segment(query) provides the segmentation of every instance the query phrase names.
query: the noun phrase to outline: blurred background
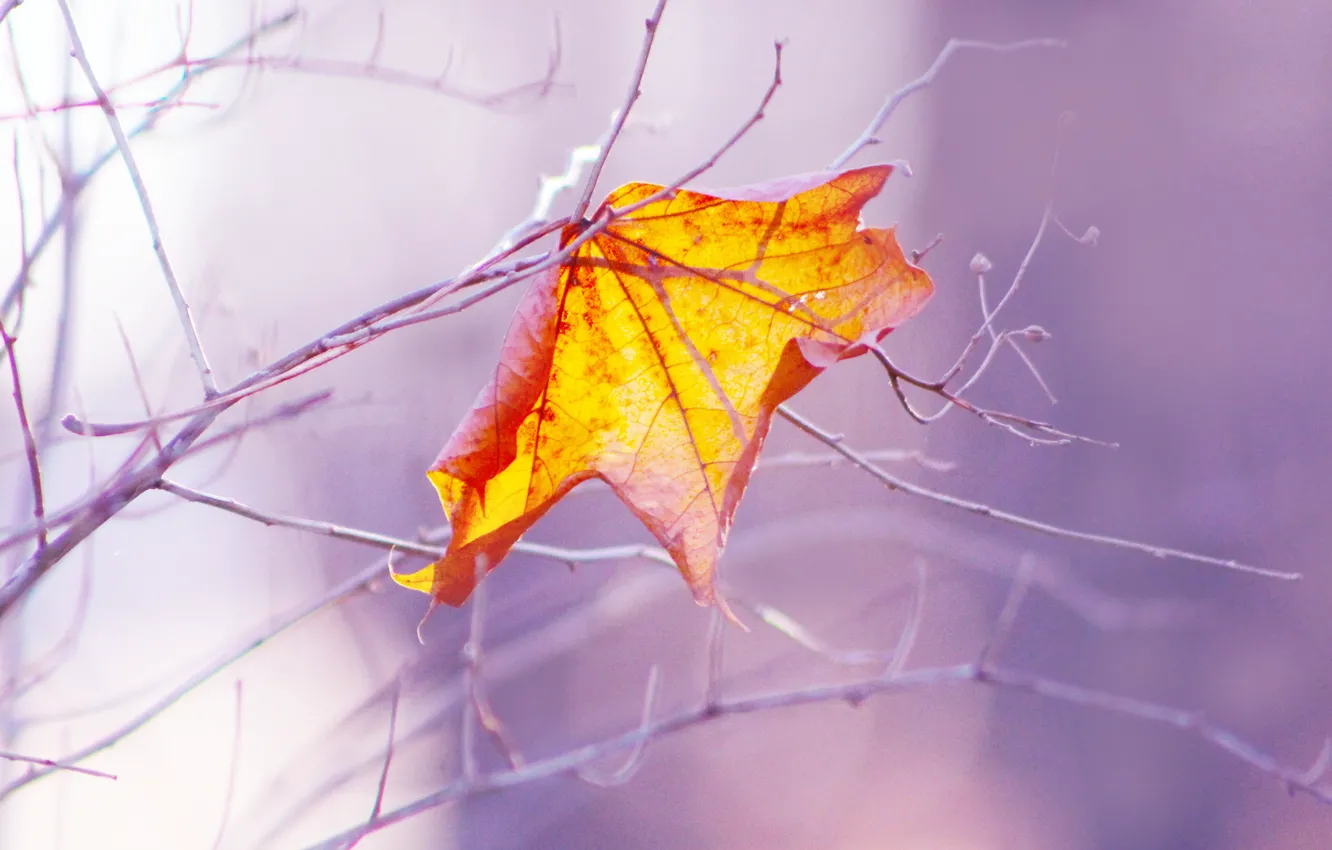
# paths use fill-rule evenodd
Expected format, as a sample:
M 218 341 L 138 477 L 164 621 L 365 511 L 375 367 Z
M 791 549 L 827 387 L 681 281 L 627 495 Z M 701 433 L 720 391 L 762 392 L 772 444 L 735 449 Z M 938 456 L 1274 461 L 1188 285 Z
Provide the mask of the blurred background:
M 1332 202 L 1332 8 L 1320 2 L 786 2 L 671 0 L 631 123 L 608 165 L 597 196 L 628 180 L 670 181 L 709 155 L 753 111 L 771 76 L 773 39 L 787 39 L 782 87 L 763 120 L 700 184 L 735 185 L 824 167 L 860 133 L 886 95 L 925 70 L 948 39 L 1067 38 L 1065 51 L 961 52 L 856 161 L 908 159 L 916 176 L 895 178 L 865 213 L 870 225 L 898 223 L 907 248 L 944 236 L 925 261 L 938 290 L 927 311 L 888 341 L 897 363 L 925 377 L 945 371 L 981 318 L 971 256 L 986 253 L 996 294 L 1029 249 L 1048 198 L 1073 234 L 1100 228 L 1094 249 L 1051 229 L 1001 325 L 1047 327 L 1054 339 L 1026 349 L 1059 400 L 1053 408 L 1023 363 L 1006 351 L 978 387 L 975 399 L 1120 446 L 1035 447 L 957 413 L 928 428 L 910 422 L 874 363 L 849 361 L 823 376 L 792 405 L 857 448 L 919 450 L 954 469 L 894 461 L 891 470 L 927 486 L 1056 523 L 1304 573 L 1296 584 L 1047 538 L 888 491 L 852 467 L 795 465 L 756 474 L 731 536 L 723 573 L 736 595 L 776 607 L 836 650 L 891 650 L 925 571 L 925 611 L 909 668 L 970 662 L 986 641 L 1020 564 L 1031 564 L 1035 583 L 999 656 L 1008 667 L 1196 711 L 1295 768 L 1312 763 L 1332 725 L 1326 480 L 1332 473 L 1326 417 Z M 27 765 L 0 762 L 0 848 L 302 848 L 365 820 L 375 803 L 396 692 L 399 699 L 385 811 L 447 785 L 458 776 L 462 661 L 470 610 L 438 610 L 416 639 L 425 598 L 382 581 L 322 605 L 361 574 L 387 574 L 374 551 L 148 493 L 75 550 L 0 627 L 0 750 L 58 759 L 115 740 L 81 764 L 120 776 L 117 781 L 64 772 L 24 784 Z M 466 268 L 531 211 L 540 176 L 560 173 L 572 148 L 596 141 L 625 95 L 649 3 L 312 0 L 228 68 L 208 72 L 133 145 L 171 256 L 224 386 L 363 310 Z M 1009 691 L 967 684 L 727 718 L 652 742 L 633 781 L 606 789 L 561 776 L 439 808 L 365 838 L 357 847 L 594 848 L 1303 848 L 1323 845 L 1332 813 L 1185 731 Z M 460 315 L 400 331 L 232 411 L 220 428 L 261 421 L 283 402 L 331 389 L 333 400 L 187 459 L 173 479 L 262 509 L 408 537 L 443 520 L 423 473 L 485 379 L 518 293 L 510 291 Z M 67 412 L 114 423 L 196 404 L 199 389 L 126 171 L 114 161 L 94 177 L 31 270 L 17 352 L 40 440 L 48 506 L 75 502 L 133 451 L 138 438 L 75 439 L 54 424 Z M 495 710 L 528 760 L 547 757 L 636 727 L 650 668 L 661 669 L 660 717 L 699 705 L 707 682 L 709 619 L 672 571 L 632 560 L 578 567 L 517 555 L 488 580 L 484 676 Z M 95 107 L 27 114 L 29 106 L 87 99 L 56 4 L 31 0 L 12 10 L 0 98 L 11 178 L 0 178 L 0 283 L 7 287 L 47 219 L 111 139 Z M 132 127 L 179 78 L 175 62 L 187 29 L 191 59 L 212 56 L 289 8 L 211 1 L 92 4 L 71 4 L 94 66 Z M 881 668 L 840 666 L 758 623 L 725 632 L 723 697 L 859 679 Z M 583 548 L 648 540 L 646 533 L 603 489 L 572 495 L 533 530 L 531 540 Z M 31 521 L 28 475 L 8 398 L 0 419 L 3 536 Z M 492 105 L 374 78 L 374 68 L 404 70 L 480 96 L 541 80 L 558 40 L 557 87 L 542 98 L 525 89 Z M 823 448 L 778 422 L 766 457 Z M 503 770 L 504 757 L 480 742 L 481 770 Z M 304 68 L 260 67 L 263 57 L 301 58 Z M 1069 109 L 1055 177 L 1051 177 L 1060 114 Z M 30 550 L 0 550 L 6 575 Z

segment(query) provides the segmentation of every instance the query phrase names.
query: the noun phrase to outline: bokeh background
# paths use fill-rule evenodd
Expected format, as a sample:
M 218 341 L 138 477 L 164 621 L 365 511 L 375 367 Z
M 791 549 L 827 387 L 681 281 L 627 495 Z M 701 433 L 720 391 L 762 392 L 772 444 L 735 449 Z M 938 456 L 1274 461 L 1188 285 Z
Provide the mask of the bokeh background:
M 761 123 L 701 183 L 728 186 L 822 167 L 853 140 L 885 96 L 928 66 L 948 38 L 1066 37 L 1067 50 L 957 54 L 933 87 L 908 100 L 864 161 L 906 158 L 915 170 L 866 210 L 870 224 L 898 222 L 908 247 L 945 234 L 926 262 L 939 291 L 926 313 L 890 339 L 895 358 L 925 376 L 947 367 L 980 319 L 971 256 L 986 253 L 997 292 L 1028 249 L 1048 198 L 1073 233 L 1100 228 L 1095 249 L 1051 231 L 1003 324 L 1042 324 L 1054 339 L 1027 349 L 1060 401 L 1053 409 L 1019 360 L 1002 356 L 976 398 L 1120 445 L 1036 448 L 957 414 L 925 429 L 908 421 L 873 363 L 843 363 L 801 395 L 796 408 L 862 449 L 916 448 L 957 468 L 893 467 L 913 481 L 1074 528 L 1133 537 L 1306 574 L 1293 584 L 1041 537 L 893 493 L 848 467 L 781 468 L 756 475 L 730 541 L 724 576 L 740 595 L 780 608 L 837 649 L 891 649 L 908 614 L 919 564 L 926 568 L 926 608 L 912 666 L 970 661 L 990 631 L 1020 563 L 1035 564 L 1037 581 L 1003 649 L 1003 662 L 1041 675 L 1199 711 L 1292 766 L 1312 762 L 1332 724 L 1328 653 L 1327 387 L 1332 150 L 1332 8 L 1317 2 L 752 2 L 672 0 L 630 126 L 603 175 L 603 191 L 629 179 L 669 181 L 706 156 L 751 113 L 770 77 L 773 39 L 788 40 L 783 87 Z M 561 172 L 570 149 L 596 140 L 625 93 L 648 3 L 312 1 L 256 54 L 376 62 L 484 94 L 540 78 L 560 24 L 559 89 L 492 108 L 373 80 L 275 70 L 214 72 L 135 149 L 176 265 L 224 383 L 386 299 L 450 275 L 477 259 L 530 210 L 540 175 Z M 826 704 L 723 720 L 652 743 L 631 783 L 607 790 L 563 777 L 441 808 L 363 840 L 360 847 L 1264 848 L 1320 847 L 1332 813 L 1187 733 L 1122 716 L 973 685 L 876 698 L 857 708 Z M 88 764 L 121 778 L 51 775 L 0 800 L 0 847 L 78 848 L 303 847 L 368 817 L 382 766 L 393 690 L 402 693 L 386 809 L 445 785 L 457 775 L 461 648 L 469 611 L 438 611 L 415 641 L 424 597 L 380 585 L 307 618 L 225 668 Z M 7 750 L 59 758 L 118 730 L 196 674 L 373 563 L 374 552 L 149 494 L 83 544 L 0 629 L 0 729 Z M 176 479 L 264 509 L 407 536 L 442 519 L 422 473 L 485 379 L 517 292 L 458 316 L 399 332 L 261 398 L 230 422 L 320 388 L 334 390 L 331 404 L 179 466 Z M 669 571 L 633 561 L 578 568 L 517 556 L 489 580 L 485 674 L 495 708 L 530 759 L 634 728 L 650 667 L 662 669 L 661 714 L 697 705 L 706 683 L 708 618 Z M 67 232 L 34 267 L 19 352 L 32 406 L 110 422 L 144 415 L 123 332 L 156 410 L 190 406 L 198 392 L 128 179 L 112 164 L 84 192 Z M 60 196 L 59 161 L 82 170 L 109 141 L 96 109 L 67 110 L 27 121 L 16 75 L 6 72 L 0 90 L 18 176 L 0 189 L 3 283 L 19 268 L 21 185 L 28 240 Z M 175 3 L 74 3 L 73 8 L 102 81 L 126 80 L 171 60 L 180 47 Z M 725 634 L 725 696 L 860 677 L 760 626 Z M 36 103 L 59 103 L 73 68 L 56 6 L 31 0 L 10 13 L 11 51 Z M 645 532 L 603 491 L 570 497 L 531 533 L 538 541 L 585 547 L 646 540 Z M 47 427 L 42 457 L 51 501 L 70 501 L 115 468 L 133 443 L 75 440 Z M 190 54 L 203 57 L 285 9 L 196 0 Z M 4 524 L 31 516 L 17 424 L 0 413 Z M 172 83 L 168 74 L 123 91 L 127 121 Z M 820 447 L 779 423 L 768 456 Z M 1059 115 L 1075 111 L 1051 180 Z M 504 765 L 482 742 L 482 769 Z M 26 768 L 0 762 L 6 784 Z

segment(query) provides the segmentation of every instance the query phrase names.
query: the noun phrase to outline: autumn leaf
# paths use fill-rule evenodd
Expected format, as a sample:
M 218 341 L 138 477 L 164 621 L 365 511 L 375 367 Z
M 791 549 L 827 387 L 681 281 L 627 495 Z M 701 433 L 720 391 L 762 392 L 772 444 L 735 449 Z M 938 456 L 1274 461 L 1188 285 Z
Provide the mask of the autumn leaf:
M 593 477 L 602 478 L 670 553 L 700 605 L 716 602 L 715 567 L 776 409 L 832 363 L 856 355 L 920 310 L 933 289 L 927 274 L 905 258 L 892 229 L 858 229 L 860 210 L 885 185 L 893 166 L 880 165 L 835 172 L 823 172 L 713 193 L 679 190 L 662 194 L 661 186 L 632 182 L 611 193 L 591 221 L 647 201 L 580 245 L 565 263 L 535 281 L 518 306 L 493 376 L 428 472 L 453 528 L 445 557 L 419 572 L 394 576 L 399 583 L 430 594 L 434 604 L 462 605 L 474 587 L 478 563 L 493 569 L 527 530 L 576 485 Z M 561 243 L 565 247 L 592 226 L 586 222 L 565 227 Z

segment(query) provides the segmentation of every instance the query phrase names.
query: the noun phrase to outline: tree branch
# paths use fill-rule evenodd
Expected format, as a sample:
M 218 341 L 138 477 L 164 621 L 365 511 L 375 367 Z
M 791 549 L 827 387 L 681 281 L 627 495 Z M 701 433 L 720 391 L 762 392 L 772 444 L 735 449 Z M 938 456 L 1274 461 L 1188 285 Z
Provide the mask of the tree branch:
M 851 683 L 786 690 L 700 706 L 616 736 L 531 763 L 521 769 L 499 771 L 469 780 L 460 780 L 404 806 L 382 814 L 378 819 L 310 846 L 307 850 L 335 850 L 353 838 L 374 832 L 443 805 L 563 775 L 574 774 L 593 763 L 618 753 L 635 750 L 642 744 L 725 718 L 816 704 L 842 702 L 855 707 L 874 697 L 953 684 L 971 683 L 1026 692 L 1045 699 L 1110 712 L 1185 731 L 1319 802 L 1332 804 L 1332 790 L 1319 785 L 1314 771 L 1288 767 L 1228 730 L 1206 721 L 1200 713 L 1088 688 L 1003 667 L 972 663 L 926 668 Z
M 912 94 L 932 84 L 951 56 L 959 50 L 970 49 L 1001 53 L 1005 53 L 1034 48 L 1063 48 L 1067 44 L 1060 39 L 1043 38 L 1007 43 L 998 43 L 961 39 L 950 39 L 927 70 L 919 77 L 892 93 L 884 103 L 861 135 L 828 166 L 829 170 L 838 170 L 863 148 L 880 143 L 876 135 L 901 103 Z
M 667 0 L 657 0 L 656 6 L 650 17 L 646 19 L 644 39 L 631 80 L 628 93 L 621 108 L 614 113 L 610 127 L 604 140 L 600 145 L 600 152 L 591 167 L 583 189 L 571 215 L 573 221 L 579 221 L 584 217 L 607 159 L 624 126 L 630 111 L 641 95 L 641 85 L 656 34 Z
M 152 240 L 153 249 L 177 312 L 190 354 L 194 362 L 204 389 L 205 398 L 212 398 L 218 394 L 217 383 L 202 347 L 191 311 L 165 251 L 159 226 L 140 171 L 131 149 L 128 137 L 120 121 L 114 106 L 97 80 L 79 35 L 67 0 L 57 0 L 71 42 L 73 54 L 105 115 L 117 148 L 128 172 Z
M 40 553 L 47 545 L 45 505 L 37 445 L 29 419 L 23 393 L 19 369 L 15 352 L 15 340 L 8 332 L 0 317 L 0 338 L 8 355 L 9 367 L 12 385 L 12 394 L 22 436 L 28 467 L 32 493 L 34 517 L 37 529 L 37 549 Z
M 1245 564 L 1237 561 L 1110 536 L 1069 529 L 999 510 L 984 504 L 955 497 L 914 484 L 891 474 L 846 445 L 838 436 L 825 431 L 784 404 L 777 412 L 798 428 L 826 445 L 891 489 L 926 499 L 974 514 L 991 518 L 1018 527 L 1050 536 L 1143 553 L 1162 559 L 1174 559 L 1216 566 L 1235 571 L 1283 580 L 1296 580 L 1302 578 L 1300 574 L 1269 569 Z

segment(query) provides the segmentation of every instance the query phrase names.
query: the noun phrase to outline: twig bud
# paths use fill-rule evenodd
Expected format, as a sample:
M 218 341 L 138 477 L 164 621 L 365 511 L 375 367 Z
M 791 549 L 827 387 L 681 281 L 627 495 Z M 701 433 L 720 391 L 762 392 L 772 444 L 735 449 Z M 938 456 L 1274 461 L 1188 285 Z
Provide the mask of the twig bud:
M 973 257 L 970 263 L 970 269 L 973 274 L 979 275 L 988 273 L 992 268 L 992 262 L 982 253 L 978 252 Z

